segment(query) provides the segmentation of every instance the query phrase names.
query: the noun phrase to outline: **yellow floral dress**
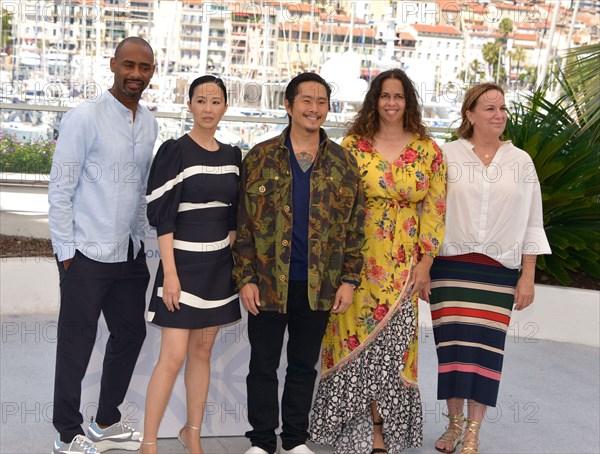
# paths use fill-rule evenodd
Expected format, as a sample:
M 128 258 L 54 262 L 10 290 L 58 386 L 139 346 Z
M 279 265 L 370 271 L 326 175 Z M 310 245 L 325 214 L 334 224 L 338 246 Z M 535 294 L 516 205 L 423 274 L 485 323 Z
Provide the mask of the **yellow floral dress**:
M 322 375 L 311 418 L 311 440 L 335 446 L 337 453 L 369 453 L 372 445 L 372 424 L 369 407 L 370 401 L 376 401 L 384 422 L 383 431 L 389 454 L 422 445 L 422 413 L 417 381 L 417 297 L 411 298 L 407 284 L 411 270 L 421 254 L 436 255 L 443 240 L 445 215 L 446 171 L 440 148 L 433 140 L 420 139 L 415 135 L 391 163 L 374 149 L 368 141 L 356 136 L 346 137 L 342 143 L 357 159 L 364 187 L 366 202 L 364 261 L 361 284 L 354 293 L 354 304 L 343 314 L 331 314 L 323 344 Z

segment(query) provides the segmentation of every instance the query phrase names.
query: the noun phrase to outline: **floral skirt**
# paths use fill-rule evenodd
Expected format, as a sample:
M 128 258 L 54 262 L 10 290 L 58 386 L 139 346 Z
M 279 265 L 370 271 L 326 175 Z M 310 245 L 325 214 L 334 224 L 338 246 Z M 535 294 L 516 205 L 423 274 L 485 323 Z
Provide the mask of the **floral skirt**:
M 411 300 L 407 291 L 386 324 L 355 357 L 321 378 L 313 406 L 311 417 L 310 437 L 312 441 L 333 446 L 337 454 L 367 454 L 372 450 L 373 426 L 370 404 L 376 400 L 379 414 L 383 417 L 384 442 L 390 454 L 398 453 L 408 448 L 421 447 L 423 418 L 419 389 L 416 384 L 403 379 L 403 372 L 411 343 L 415 339 L 418 324 L 415 303 Z

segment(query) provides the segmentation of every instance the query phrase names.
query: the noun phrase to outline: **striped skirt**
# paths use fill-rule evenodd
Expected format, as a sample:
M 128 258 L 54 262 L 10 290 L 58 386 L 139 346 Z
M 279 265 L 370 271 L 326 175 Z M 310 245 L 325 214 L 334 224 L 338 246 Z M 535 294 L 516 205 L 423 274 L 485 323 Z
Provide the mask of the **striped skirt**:
M 508 269 L 489 257 L 479 254 L 466 254 L 452 257 L 437 257 L 431 269 L 431 294 L 430 298 L 433 327 L 438 359 L 438 399 L 460 398 L 471 399 L 489 406 L 496 406 L 502 367 L 506 335 L 514 302 L 514 292 L 518 277 L 518 270 Z

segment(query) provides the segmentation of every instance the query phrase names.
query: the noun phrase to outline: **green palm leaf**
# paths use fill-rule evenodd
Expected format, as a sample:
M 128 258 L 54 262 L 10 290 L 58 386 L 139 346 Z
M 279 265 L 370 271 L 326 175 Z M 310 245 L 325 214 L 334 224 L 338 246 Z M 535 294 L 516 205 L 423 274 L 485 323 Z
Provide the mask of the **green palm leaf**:
M 509 116 L 506 133 L 516 146 L 528 152 L 534 162 L 541 188 L 544 213 L 544 225 L 554 255 L 538 257 L 538 268 L 552 275 L 566 286 L 571 282 L 569 272 L 582 273 L 600 280 L 600 165 L 600 55 L 600 43 L 570 51 L 564 57 L 568 59 L 564 73 L 558 71 L 549 82 L 558 82 L 563 90 L 563 95 L 554 101 L 547 93 L 549 84 L 541 87 L 530 96 L 525 104 L 518 105 Z

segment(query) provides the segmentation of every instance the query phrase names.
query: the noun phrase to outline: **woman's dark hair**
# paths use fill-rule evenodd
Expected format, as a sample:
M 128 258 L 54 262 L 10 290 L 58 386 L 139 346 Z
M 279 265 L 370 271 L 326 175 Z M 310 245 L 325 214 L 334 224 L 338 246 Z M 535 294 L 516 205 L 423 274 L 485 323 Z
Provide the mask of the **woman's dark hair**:
M 288 84 L 285 91 L 285 100 L 287 100 L 291 108 L 294 104 L 294 100 L 298 93 L 298 87 L 301 83 L 306 82 L 316 82 L 321 84 L 325 87 L 327 96 L 328 104 L 329 106 L 331 94 L 331 88 L 323 78 L 319 75 L 315 73 L 306 72 L 300 74 L 292 79 Z
M 350 135 L 358 135 L 372 141 L 379 128 L 379 124 L 378 101 L 381 95 L 383 82 L 388 79 L 395 79 L 400 81 L 403 86 L 406 105 L 403 121 L 404 129 L 410 132 L 418 134 L 421 139 L 429 138 L 426 126 L 422 121 L 422 117 L 419 97 L 416 89 L 412 82 L 405 72 L 399 69 L 392 69 L 380 73 L 372 82 L 363 102 L 362 106 L 355 119 L 350 126 L 348 133 Z
M 470 139 L 473 135 L 473 126 L 467 117 L 466 112 L 474 109 L 480 97 L 487 92 L 491 90 L 497 90 L 504 95 L 504 90 L 500 85 L 493 83 L 484 83 L 472 87 L 466 91 L 461 109 L 461 118 L 462 120 L 460 125 L 457 129 L 457 136 L 464 139 Z M 500 139 L 502 139 L 501 135 Z
M 205 75 L 195 79 L 191 84 L 189 90 L 189 100 L 192 101 L 193 95 L 196 88 L 200 85 L 208 83 L 213 83 L 217 85 L 222 90 L 225 104 L 227 104 L 227 91 L 223 81 L 221 79 L 211 75 Z

